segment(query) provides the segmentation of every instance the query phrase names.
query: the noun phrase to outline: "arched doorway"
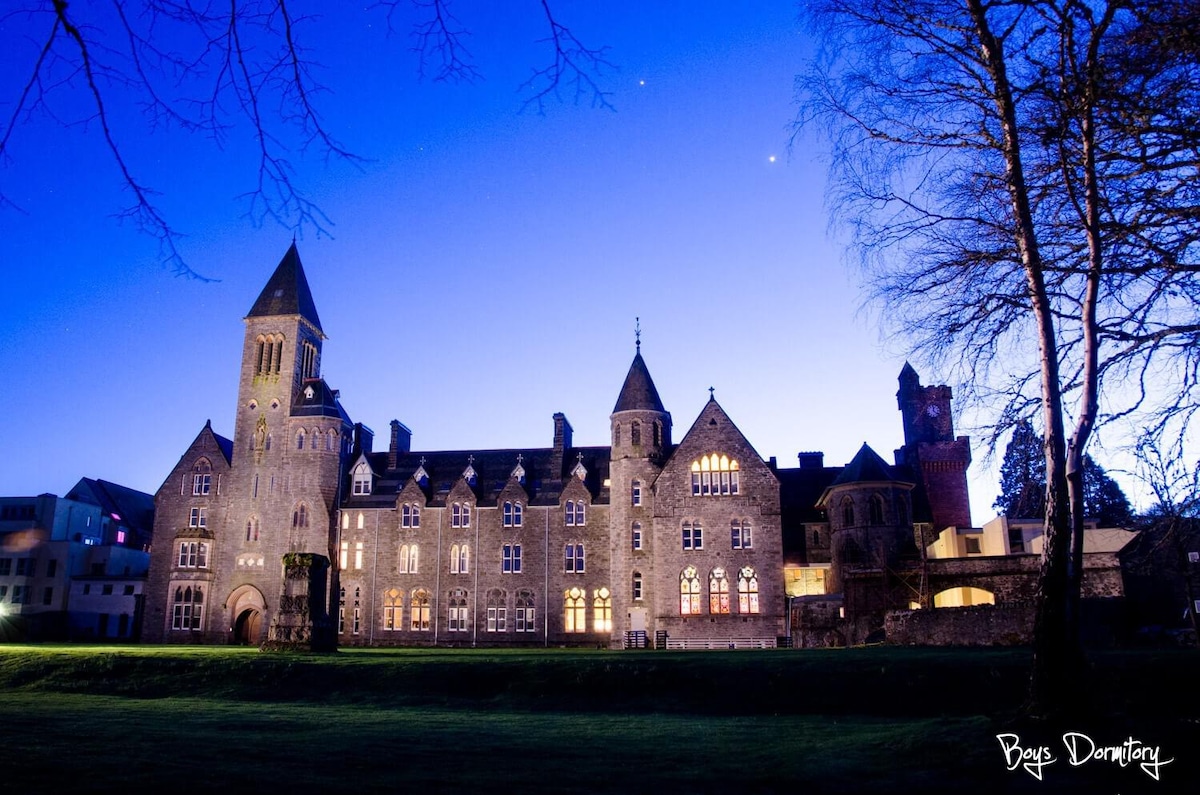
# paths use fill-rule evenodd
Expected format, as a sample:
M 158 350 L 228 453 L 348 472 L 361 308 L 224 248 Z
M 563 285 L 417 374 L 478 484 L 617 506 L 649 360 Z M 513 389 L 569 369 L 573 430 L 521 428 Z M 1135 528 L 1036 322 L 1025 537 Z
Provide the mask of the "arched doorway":
M 262 613 L 254 608 L 247 608 L 236 617 L 234 628 L 234 643 L 240 645 L 259 645 L 260 637 L 262 621 Z
M 995 598 L 993 593 L 976 587 L 958 587 L 946 589 L 934 595 L 934 608 L 951 607 L 960 607 L 980 605 L 990 605 L 995 604 Z
M 259 645 L 264 639 L 264 617 L 266 613 L 266 605 L 261 592 L 252 585 L 242 585 L 235 589 L 229 596 L 225 604 L 231 620 L 229 643 L 241 645 Z

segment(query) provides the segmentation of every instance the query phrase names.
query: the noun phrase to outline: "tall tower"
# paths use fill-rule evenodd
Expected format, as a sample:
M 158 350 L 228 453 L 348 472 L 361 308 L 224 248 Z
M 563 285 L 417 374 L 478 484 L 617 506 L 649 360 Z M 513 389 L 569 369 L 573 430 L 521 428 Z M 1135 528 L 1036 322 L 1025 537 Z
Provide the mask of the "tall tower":
M 610 470 L 610 531 L 611 574 L 614 598 L 614 645 L 625 631 L 649 631 L 654 613 L 649 610 L 656 597 L 650 591 L 653 581 L 653 537 L 654 495 L 652 487 L 671 447 L 671 417 L 663 405 L 640 351 L 640 338 L 636 352 L 610 417 L 612 440 Z M 640 598 L 632 598 L 635 591 Z
M 911 467 L 918 481 L 914 496 L 917 520 L 921 521 L 925 512 L 934 526 L 935 533 L 947 527 L 971 527 L 971 521 L 966 472 L 971 460 L 969 437 L 954 435 L 952 412 L 952 389 L 947 385 L 921 387 L 919 376 L 907 361 L 899 376 L 898 407 L 901 411 L 905 443 L 897 453 L 897 463 Z

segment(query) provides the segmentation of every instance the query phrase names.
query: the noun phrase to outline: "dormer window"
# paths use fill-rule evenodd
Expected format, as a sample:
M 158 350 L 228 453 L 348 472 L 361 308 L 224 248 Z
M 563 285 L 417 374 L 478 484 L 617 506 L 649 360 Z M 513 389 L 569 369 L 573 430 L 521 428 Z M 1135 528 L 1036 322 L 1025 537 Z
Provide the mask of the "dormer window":
M 523 505 L 519 502 L 505 501 L 503 505 L 503 526 L 508 527 L 521 527 L 523 523 Z
M 355 495 L 370 495 L 372 487 L 372 474 L 370 466 L 364 461 L 355 466 L 352 472 L 352 493 Z
M 725 455 L 713 453 L 692 462 L 691 467 L 692 496 L 700 496 L 739 495 L 739 463 Z

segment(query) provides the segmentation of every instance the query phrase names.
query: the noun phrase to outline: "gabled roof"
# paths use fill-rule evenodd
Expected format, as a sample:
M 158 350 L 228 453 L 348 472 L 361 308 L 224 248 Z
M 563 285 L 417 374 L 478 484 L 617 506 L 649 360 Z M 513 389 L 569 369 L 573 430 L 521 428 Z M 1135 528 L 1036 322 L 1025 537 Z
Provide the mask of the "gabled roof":
M 341 418 L 346 424 L 353 424 L 339 402 L 337 391 L 331 389 L 323 378 L 309 378 L 304 380 L 293 399 L 291 416 L 320 416 Z M 308 396 L 311 388 L 311 397 Z
M 294 240 L 246 317 L 290 316 L 299 315 L 315 327 L 319 333 L 323 333 L 312 296 L 298 253 Z
M 612 413 L 634 410 L 645 410 L 666 413 L 665 409 L 643 359 L 641 355 L 639 346 L 618 397 Z

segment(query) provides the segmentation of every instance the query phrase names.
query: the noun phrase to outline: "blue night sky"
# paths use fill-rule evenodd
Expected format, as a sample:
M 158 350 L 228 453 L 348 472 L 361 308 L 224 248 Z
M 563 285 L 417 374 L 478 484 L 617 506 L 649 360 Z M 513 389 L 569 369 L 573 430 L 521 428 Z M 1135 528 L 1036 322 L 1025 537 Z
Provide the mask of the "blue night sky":
M 606 45 L 615 69 L 600 78 L 616 112 L 565 99 L 524 113 L 520 82 L 549 58 L 537 2 L 455 5 L 483 80 L 470 86 L 421 81 L 404 20 L 389 37 L 383 12 L 309 3 L 328 15 L 299 27 L 327 91 L 316 98 L 326 126 L 348 149 L 368 160 L 360 168 L 293 150 L 296 181 L 330 218 L 329 236 L 301 227 L 297 241 L 326 334 L 322 372 L 354 419 L 372 427 L 383 445 L 393 417 L 412 428 L 414 450 L 549 447 L 554 411 L 566 413 L 582 446 L 608 443 L 608 416 L 634 352 L 634 318 L 640 316 L 644 356 L 681 438 L 708 398 L 708 387 L 762 455 L 794 467 L 798 450 L 824 450 L 827 465 L 845 464 L 865 440 L 888 460 L 902 440 L 895 395 L 904 346 L 882 343 L 875 319 L 861 311 L 855 271 L 828 230 L 822 140 L 805 135 L 790 145 L 794 79 L 812 51 L 788 0 L 741 4 L 733 15 L 727 3 L 592 3 L 560 1 L 554 11 L 585 44 Z M 153 493 L 205 421 L 231 436 L 244 316 L 292 240 L 293 228 L 244 218 L 255 177 L 255 144 L 245 121 L 228 130 L 221 148 L 201 135 L 148 126 L 118 86 L 108 86 L 113 128 L 137 177 L 158 191 L 159 208 L 180 233 L 186 262 L 213 282 L 176 277 L 157 260 L 157 242 L 113 218 L 129 201 L 95 124 L 66 126 L 41 113 L 16 128 L 0 176 L 0 189 L 19 209 L 0 209 L 0 255 L 7 286 L 0 294 L 0 363 L 9 383 L 0 425 L 0 494 L 64 493 L 80 476 L 99 477 Z M 0 20 L 0 37 L 22 44 L 0 55 L 3 118 L 27 77 L 32 49 L 50 24 L 46 15 Z M 997 478 L 977 446 L 972 485 L 976 523 L 991 518 Z M 52 106 L 60 119 L 81 119 L 84 96 L 61 92 Z M 921 372 L 924 384 L 941 382 L 938 373 Z

